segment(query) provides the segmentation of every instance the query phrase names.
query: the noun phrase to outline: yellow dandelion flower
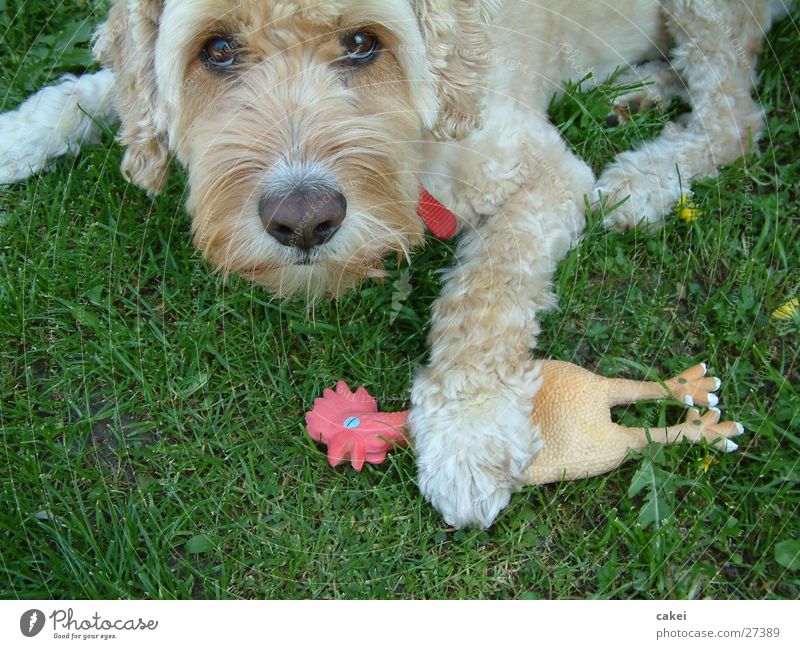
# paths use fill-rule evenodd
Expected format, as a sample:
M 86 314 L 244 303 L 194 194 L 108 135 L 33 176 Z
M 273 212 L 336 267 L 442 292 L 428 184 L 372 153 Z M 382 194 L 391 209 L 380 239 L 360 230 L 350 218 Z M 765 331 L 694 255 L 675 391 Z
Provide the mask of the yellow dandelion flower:
M 718 460 L 713 459 L 710 453 L 707 452 L 703 458 L 698 462 L 697 472 L 698 476 L 701 473 L 707 473 L 711 465 L 718 463 Z
M 773 320 L 789 320 L 795 317 L 800 311 L 800 300 L 798 297 L 794 297 L 772 312 L 771 316 Z
M 703 213 L 691 199 L 689 194 L 684 193 L 674 209 L 675 213 L 687 224 L 696 221 Z

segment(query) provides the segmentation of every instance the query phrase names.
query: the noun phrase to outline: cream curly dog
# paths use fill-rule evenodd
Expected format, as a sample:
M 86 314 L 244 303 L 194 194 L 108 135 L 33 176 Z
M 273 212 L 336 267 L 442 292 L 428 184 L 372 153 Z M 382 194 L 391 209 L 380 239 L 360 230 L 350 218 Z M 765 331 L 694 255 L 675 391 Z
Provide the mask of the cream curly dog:
M 410 424 L 418 457 L 419 489 L 452 526 L 491 525 L 542 444 L 530 431 L 531 402 L 540 382 L 528 351 L 536 344 L 538 311 L 555 306 L 550 284 L 555 267 L 583 231 L 585 201 L 625 202 L 606 216 L 609 227 L 656 226 L 692 178 L 710 175 L 748 150 L 762 126 L 762 111 L 751 97 L 755 58 L 770 23 L 787 10 L 783 3 L 769 0 L 649 0 L 505 2 L 489 0 L 118 0 L 97 34 L 95 51 L 105 70 L 44 89 L 14 112 L 0 116 L 0 182 L 11 182 L 43 169 L 49 160 L 97 137 L 96 118 L 121 121 L 119 139 L 126 148 L 122 172 L 153 195 L 163 190 L 172 156 L 188 170 L 194 242 L 212 264 L 226 273 L 237 273 L 278 293 L 339 294 L 365 278 L 381 276 L 381 259 L 392 250 L 406 254 L 423 239 L 423 225 L 414 211 L 422 186 L 459 217 L 457 264 L 444 274 L 442 294 L 433 306 L 429 360 L 414 380 Z M 629 107 L 678 93 L 690 101 L 692 113 L 638 150 L 622 154 L 596 181 L 588 166 L 571 152 L 546 117 L 547 103 L 565 80 L 587 76 L 601 81 L 621 66 L 651 85 L 627 99 Z

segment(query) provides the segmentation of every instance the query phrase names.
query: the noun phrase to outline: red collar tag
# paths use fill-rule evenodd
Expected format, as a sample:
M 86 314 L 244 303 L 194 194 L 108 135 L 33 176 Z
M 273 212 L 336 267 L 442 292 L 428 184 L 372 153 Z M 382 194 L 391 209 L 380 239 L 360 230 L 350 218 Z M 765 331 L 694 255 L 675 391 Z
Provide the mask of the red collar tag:
M 435 198 L 425 189 L 421 186 L 420 191 L 420 198 L 417 207 L 417 213 L 434 236 L 440 239 L 447 239 L 453 236 L 457 229 L 457 221 L 455 215 Z

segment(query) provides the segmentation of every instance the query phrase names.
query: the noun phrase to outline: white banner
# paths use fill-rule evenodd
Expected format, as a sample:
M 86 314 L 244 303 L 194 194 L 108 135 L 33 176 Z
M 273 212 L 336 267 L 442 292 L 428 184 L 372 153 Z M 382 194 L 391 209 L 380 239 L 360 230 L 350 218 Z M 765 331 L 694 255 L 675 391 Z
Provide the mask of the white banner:
M 707 646 L 730 647 L 800 647 L 800 603 L 793 601 L 677 601 L 617 602 L 613 601 L 411 602 L 330 602 L 94 601 L 50 602 L 44 601 L 0 601 L 0 647 L 98 646 L 122 647 L 232 647 L 268 646 L 360 647 L 368 644 L 376 649 L 421 647 L 482 646 L 493 649 L 504 647 L 634 647 Z

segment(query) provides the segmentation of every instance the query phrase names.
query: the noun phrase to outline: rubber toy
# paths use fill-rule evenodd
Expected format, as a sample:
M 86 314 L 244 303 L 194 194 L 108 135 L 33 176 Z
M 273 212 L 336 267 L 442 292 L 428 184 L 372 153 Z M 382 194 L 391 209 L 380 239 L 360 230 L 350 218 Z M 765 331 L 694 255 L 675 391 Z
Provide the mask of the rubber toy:
M 728 438 L 744 433 L 744 428 L 737 422 L 721 421 L 715 393 L 722 384 L 718 378 L 706 376 L 706 364 L 696 365 L 664 383 L 603 378 L 571 363 L 541 360 L 542 385 L 533 402 L 531 435 L 538 426 L 544 446 L 526 470 L 525 483 L 538 484 L 595 476 L 613 470 L 623 462 L 630 451 L 643 449 L 650 440 L 667 444 L 705 439 L 721 450 L 732 452 L 739 447 Z M 362 387 L 353 393 L 344 381 L 340 381 L 334 390 L 326 389 L 323 396 L 315 400 L 312 410 L 306 414 L 307 431 L 312 439 L 327 446 L 328 461 L 334 467 L 348 460 L 357 471 L 366 463 L 380 464 L 393 447 L 408 443 L 404 427 L 407 412 L 384 413 L 378 411 L 377 401 Z M 614 423 L 611 418 L 611 407 L 664 398 L 672 398 L 689 406 L 684 422 L 664 428 L 632 428 Z M 707 413 L 702 414 L 693 406 L 709 406 Z

